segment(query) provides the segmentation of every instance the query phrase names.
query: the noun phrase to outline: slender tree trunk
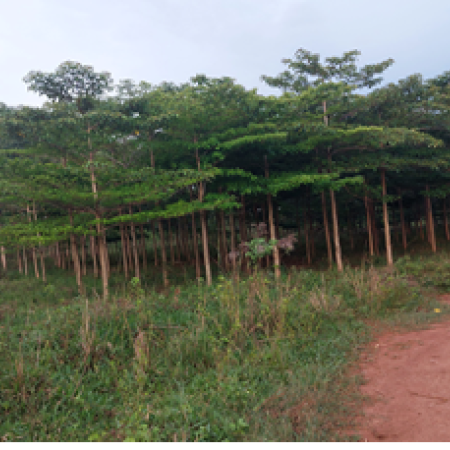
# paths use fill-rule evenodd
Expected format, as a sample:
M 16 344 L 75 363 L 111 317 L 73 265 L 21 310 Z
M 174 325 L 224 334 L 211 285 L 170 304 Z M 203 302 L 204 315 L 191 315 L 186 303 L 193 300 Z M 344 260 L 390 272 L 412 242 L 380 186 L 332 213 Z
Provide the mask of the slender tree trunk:
M 419 235 L 422 240 L 424 240 L 424 235 L 422 219 L 422 215 L 421 210 L 420 203 L 418 203 L 417 206 L 418 221 Z
M 7 264 L 5 251 L 5 247 L 3 246 L 2 245 L 0 249 L 1 253 L 1 257 L 3 270 L 6 272 L 7 268 Z
M 311 256 L 311 262 L 313 261 L 312 260 L 315 256 L 315 238 L 313 226 L 313 222 L 311 208 L 311 190 L 309 187 L 307 195 L 307 203 L 308 213 L 307 215 L 309 227 L 308 232 L 309 247 L 309 251 Z
M 32 250 L 32 255 L 35 272 L 35 275 L 39 280 L 40 276 L 38 266 L 36 251 L 36 249 L 33 245 Z M 31 218 L 31 213 L 28 203 L 27 205 L 27 216 L 30 223 L 31 223 L 32 217 Z
M 369 254 L 371 257 L 375 254 L 374 253 L 373 230 L 372 221 L 369 204 L 369 201 L 367 195 L 365 195 L 364 200 L 365 201 L 367 228 L 368 236 Z
M 80 236 L 81 253 L 82 273 L 83 276 L 86 276 L 87 274 L 86 259 L 86 239 L 85 235 Z
M 56 242 L 55 248 L 56 252 L 57 267 L 60 268 L 61 268 L 61 258 L 59 246 L 59 242 Z
M 302 241 L 301 232 L 300 210 L 299 212 L 299 200 L 297 196 L 296 201 L 296 213 L 297 231 L 298 236 L 297 238 L 299 247 Z
M 328 257 L 329 266 L 331 267 L 333 263 L 333 258 L 332 251 L 331 240 L 328 221 L 327 208 L 325 192 L 323 191 L 321 192 L 322 204 L 323 218 L 324 228 L 326 240 Z
M 263 222 L 267 227 L 267 209 L 265 203 L 263 203 L 261 207 L 263 216 Z M 270 267 L 270 256 L 268 253 L 266 256 L 266 268 Z M 268 237 L 266 234 L 266 242 L 268 242 Z
M 151 221 L 152 238 L 154 251 L 154 257 L 155 267 L 158 266 L 158 253 L 156 236 L 156 232 L 155 228 L 154 223 L 155 222 Z
M 45 282 L 47 281 L 46 278 L 46 269 L 45 264 L 44 251 L 40 243 L 39 244 L 39 253 L 41 265 L 42 280 Z M 37 222 L 37 213 L 35 203 L 35 201 L 33 201 L 33 209 L 34 221 Z M 40 233 L 37 233 L 38 238 L 40 235 Z
M 17 247 L 17 259 L 18 269 L 20 273 L 23 273 L 23 269 L 22 260 L 20 253 L 20 249 L 21 248 Z
M 26 275 L 28 275 L 28 266 L 27 264 L 28 260 L 26 250 L 24 246 L 22 249 L 23 253 L 24 269 L 25 276 Z
M 380 242 L 379 231 L 377 227 L 376 218 L 376 212 L 374 203 L 373 199 L 370 199 L 370 206 L 372 214 L 371 213 L 372 219 L 372 227 L 374 239 L 375 248 L 375 252 L 377 256 L 380 256 L 380 249 L 379 251 Z
M 231 254 L 233 255 L 231 263 L 232 263 L 233 273 L 235 273 L 236 267 L 236 259 L 235 255 L 236 249 L 236 238 L 234 220 L 234 213 L 230 212 L 229 216 L 229 220 L 231 236 Z
M 205 211 L 200 209 L 200 216 L 202 231 L 202 238 L 204 261 L 207 285 L 210 286 L 212 283 L 212 276 L 211 269 L 209 248 L 208 241 L 208 231 L 207 227 Z M 203 182 L 199 182 L 199 199 L 201 203 L 203 201 L 204 193 L 204 186 Z M 198 149 L 196 149 L 196 153 L 197 167 L 199 171 L 201 171 L 200 160 L 198 152 Z M 194 139 L 195 144 L 197 139 Z
M 132 245 L 130 241 L 130 235 L 128 231 L 128 225 L 125 224 L 124 227 L 125 239 L 127 252 L 128 264 L 129 271 L 132 272 L 133 270 L 133 262 Z
M 445 230 L 446 240 L 449 241 L 450 239 L 450 234 L 448 220 L 446 202 L 446 198 L 444 198 L 443 203 L 444 224 Z
M 171 227 L 171 218 L 167 219 L 168 227 L 168 237 L 170 254 L 171 260 L 171 264 L 174 265 L 175 261 L 174 246 L 174 242 Z
M 160 235 L 161 249 L 162 271 L 164 287 L 168 287 L 169 285 L 167 266 L 167 257 L 165 243 L 165 239 L 163 225 L 161 218 L 158 221 L 159 233 Z
M 330 189 L 330 197 L 332 217 L 333 228 L 333 232 L 335 248 L 335 257 L 338 271 L 341 272 L 343 271 L 342 253 L 341 248 L 339 230 L 337 207 L 335 198 L 335 194 L 333 190 L 334 189 Z M 331 154 L 328 154 L 328 160 L 330 165 L 329 172 L 331 168 Z
M 196 277 L 197 279 L 201 277 L 200 257 L 197 236 L 197 227 L 196 223 L 195 212 L 191 213 L 192 225 L 192 237 L 195 260 L 196 272 Z M 189 191 L 190 197 L 191 202 L 193 199 L 192 189 L 190 189 Z
M 276 232 L 274 220 L 274 214 L 273 207 L 272 198 L 271 194 L 267 194 L 268 215 L 270 232 L 270 236 L 271 240 L 276 240 Z M 275 269 L 275 276 L 278 280 L 281 276 L 280 265 L 280 258 L 278 246 L 274 246 L 273 251 L 273 257 Z M 267 160 L 267 156 L 265 156 L 265 176 L 267 180 L 269 177 L 269 168 Z
M 386 199 L 387 191 L 385 175 L 385 170 L 383 167 L 381 170 L 382 196 L 383 194 L 383 216 L 385 232 L 386 256 L 388 266 L 393 266 L 393 259 L 391 239 L 389 220 L 388 206 Z
M 239 223 L 240 239 L 240 243 L 248 242 L 247 241 L 246 216 L 245 211 L 245 196 L 241 194 L 241 201 L 242 207 L 241 212 L 239 216 Z M 241 269 L 243 266 L 243 270 L 248 273 L 249 273 L 248 266 L 248 259 L 243 253 L 242 258 L 242 264 Z
M 341 272 L 343 271 L 342 255 L 341 250 L 339 231 L 338 218 L 337 209 L 334 192 L 331 188 L 330 190 L 331 210 L 332 214 L 333 228 L 333 232 L 335 247 L 335 257 L 338 271 Z
M 175 232 L 176 249 L 177 253 L 177 262 L 180 263 L 181 261 L 181 247 L 180 243 L 181 235 L 181 219 L 177 217 L 176 222 L 177 226 Z
M 140 279 L 140 271 L 139 256 L 138 252 L 136 235 L 134 222 L 132 221 L 130 225 L 130 229 L 132 242 L 132 248 L 134 259 L 135 277 L 139 279 Z M 130 205 L 129 210 L 130 217 L 132 214 L 132 209 Z
M 187 217 L 182 217 L 181 223 L 182 237 L 184 234 L 184 238 L 182 241 L 183 246 L 185 254 L 185 258 L 187 259 L 188 264 L 190 264 L 192 260 L 191 253 L 191 247 L 193 248 L 192 240 L 190 237 L 188 219 Z M 191 193 L 191 199 L 192 197 L 192 191 Z
M 279 220 L 279 209 L 278 205 L 275 205 L 274 207 L 275 213 L 276 235 L 276 239 L 280 239 L 280 235 Z
M 90 249 L 91 255 L 93 262 L 93 273 L 95 278 L 98 278 L 99 273 L 98 272 L 97 252 L 96 248 L 95 237 L 96 236 L 90 235 Z M 92 231 L 92 227 L 90 227 L 91 232 Z
M 225 270 L 228 271 L 229 269 L 229 262 L 227 256 L 228 251 L 227 249 L 226 228 L 225 218 L 225 214 L 223 210 L 220 210 L 219 217 L 220 217 L 221 229 L 221 238 L 222 246 L 221 244 L 222 249 L 221 249 L 223 257 L 222 259 Z M 219 189 L 219 192 L 222 192 L 222 189 Z
M 436 242 L 434 225 L 434 221 L 432 211 L 432 205 L 431 198 L 429 194 L 429 187 L 427 183 L 426 188 L 427 194 L 428 194 L 426 198 L 427 206 L 427 211 L 429 227 L 430 242 L 433 254 L 434 252 L 435 254 L 437 249 Z
M 83 295 L 82 277 L 79 258 L 77 248 L 76 242 L 76 238 L 74 233 L 70 233 L 70 240 L 72 256 L 76 278 L 78 290 L 79 295 Z M 71 226 L 73 226 L 73 219 L 72 212 L 73 211 L 69 210 L 69 217 Z
M 160 237 L 161 254 L 162 264 L 163 285 L 168 288 L 169 284 L 167 266 L 167 258 L 165 240 L 163 225 L 162 220 L 158 218 L 158 225 Z M 153 150 L 151 150 L 151 164 L 154 170 L 156 166 L 155 161 Z M 160 204 L 156 201 L 156 205 Z
M 406 253 L 407 247 L 407 238 L 405 222 L 403 206 L 401 195 L 401 191 L 399 189 L 398 193 L 400 196 L 399 200 L 400 216 L 402 235 L 402 242 L 404 250 Z
M 305 238 L 306 254 L 308 266 L 312 264 L 312 257 L 311 246 L 309 236 L 310 227 L 308 224 L 308 215 L 306 209 L 304 212 L 304 222 Z
M 140 224 L 139 229 L 140 227 L 140 235 L 141 239 L 140 241 L 142 260 L 144 274 L 146 272 L 147 268 L 147 263 L 146 248 L 145 235 L 144 228 L 143 224 Z M 139 207 L 139 212 L 141 212 L 141 207 Z
M 109 283 L 108 276 L 109 268 L 105 232 L 102 224 L 99 222 L 96 225 L 98 237 L 98 245 L 100 264 L 101 275 L 102 279 L 103 295 L 104 298 L 107 299 L 109 295 Z M 91 151 L 90 155 L 91 169 L 91 182 L 92 190 L 94 197 L 96 208 L 96 213 L 95 215 L 97 220 L 100 221 L 101 219 L 101 214 L 98 208 L 97 202 L 98 200 L 98 193 L 93 163 L 93 154 Z M 90 132 L 90 128 L 88 125 L 88 133 Z M 90 137 L 89 140 L 89 148 L 90 146 Z
M 125 238 L 124 225 L 120 224 L 119 228 L 120 228 L 121 239 L 122 255 L 123 267 L 125 279 L 127 280 L 129 279 L 128 262 L 127 251 Z M 120 211 L 119 214 L 122 215 L 122 211 Z
M 347 228 L 350 240 L 351 251 L 352 250 L 354 250 L 354 236 L 353 229 L 351 225 L 352 221 L 351 218 L 350 209 L 347 209 Z

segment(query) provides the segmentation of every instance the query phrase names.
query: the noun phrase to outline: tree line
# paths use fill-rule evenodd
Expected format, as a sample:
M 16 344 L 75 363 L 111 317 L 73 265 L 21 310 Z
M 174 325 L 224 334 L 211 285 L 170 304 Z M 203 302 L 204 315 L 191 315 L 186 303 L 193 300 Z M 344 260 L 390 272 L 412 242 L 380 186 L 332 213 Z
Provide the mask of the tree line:
M 63 62 L 53 73 L 31 72 L 23 79 L 30 89 L 49 98 L 41 108 L 0 106 L 0 241 L 2 270 L 13 264 L 19 271 L 27 274 L 32 263 L 35 276 L 46 279 L 46 261 L 64 269 L 73 270 L 80 293 L 84 293 L 83 278 L 89 272 L 102 279 L 103 293 L 107 298 L 111 271 L 141 278 L 150 270 L 160 270 L 164 286 L 169 286 L 169 267 L 195 266 L 195 274 L 211 285 L 214 266 L 223 271 L 248 270 L 251 262 L 274 267 L 276 277 L 280 277 L 280 265 L 285 251 L 292 251 L 304 266 L 323 256 L 341 272 L 344 266 L 343 241 L 350 251 L 358 247 L 370 256 L 385 254 L 388 266 L 394 262 L 392 238 L 406 251 L 414 239 L 426 239 L 434 253 L 437 249 L 436 234 L 441 230 L 450 241 L 446 201 L 450 189 L 448 145 L 449 141 L 450 71 L 425 81 L 419 73 L 381 87 L 383 72 L 394 63 L 392 59 L 358 68 L 358 50 L 326 59 L 300 48 L 291 59 L 282 59 L 286 70 L 275 76 L 261 76 L 266 83 L 281 90 L 280 96 L 263 96 L 240 85 L 228 77 L 214 78 L 198 75 L 181 85 L 165 82 L 158 85 L 123 80 L 115 86 L 110 74 L 75 62 Z

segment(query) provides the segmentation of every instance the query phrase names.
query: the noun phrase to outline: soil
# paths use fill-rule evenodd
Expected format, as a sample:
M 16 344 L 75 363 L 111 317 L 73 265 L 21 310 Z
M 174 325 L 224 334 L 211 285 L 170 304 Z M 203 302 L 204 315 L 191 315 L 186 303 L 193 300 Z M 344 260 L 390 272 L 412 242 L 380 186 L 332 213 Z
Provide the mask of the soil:
M 368 398 L 363 410 L 364 416 L 356 433 L 362 437 L 362 441 L 377 442 L 450 442 L 450 321 L 434 325 L 424 330 L 402 333 L 385 333 L 369 345 L 361 358 L 359 367 L 365 381 L 361 388 L 361 393 Z M 450 304 L 450 295 L 440 296 L 440 302 Z

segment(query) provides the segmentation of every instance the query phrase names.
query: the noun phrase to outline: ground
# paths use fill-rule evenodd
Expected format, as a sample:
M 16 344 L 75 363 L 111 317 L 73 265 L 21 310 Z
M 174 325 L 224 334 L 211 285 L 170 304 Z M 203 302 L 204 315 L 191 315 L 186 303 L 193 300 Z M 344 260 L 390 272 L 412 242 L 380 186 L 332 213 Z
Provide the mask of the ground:
M 360 358 L 359 367 L 365 381 L 361 388 L 361 393 L 367 397 L 364 408 L 364 415 L 360 422 L 357 432 L 362 441 L 375 442 L 450 442 L 450 428 L 449 424 L 450 408 L 450 325 L 448 321 L 434 325 L 428 329 L 404 333 L 385 333 L 372 342 Z M 450 295 L 440 296 L 442 303 L 450 303 Z

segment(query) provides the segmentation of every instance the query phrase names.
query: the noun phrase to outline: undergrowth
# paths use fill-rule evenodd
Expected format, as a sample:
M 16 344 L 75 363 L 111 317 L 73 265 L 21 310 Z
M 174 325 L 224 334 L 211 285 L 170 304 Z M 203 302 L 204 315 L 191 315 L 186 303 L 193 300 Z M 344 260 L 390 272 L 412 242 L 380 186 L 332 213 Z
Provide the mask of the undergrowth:
M 219 276 L 213 286 L 207 288 L 203 283 L 179 285 L 163 292 L 148 289 L 135 278 L 123 290 L 118 283 L 115 294 L 106 302 L 94 294 L 88 298 L 74 297 L 74 288 L 61 273 L 50 273 L 47 286 L 35 279 L 14 274 L 0 280 L 0 417 L 0 440 L 10 441 L 324 441 L 344 439 L 341 431 L 350 428 L 356 413 L 358 380 L 347 377 L 346 368 L 357 357 L 359 348 L 371 337 L 368 321 L 391 319 L 419 322 L 432 321 L 437 302 L 425 290 L 435 286 L 441 289 L 447 288 L 450 257 L 401 259 L 393 270 L 363 264 L 358 268 L 347 267 L 342 275 L 334 271 L 291 270 L 282 274 L 281 280 L 275 280 L 271 271 L 260 270 L 248 278 Z

